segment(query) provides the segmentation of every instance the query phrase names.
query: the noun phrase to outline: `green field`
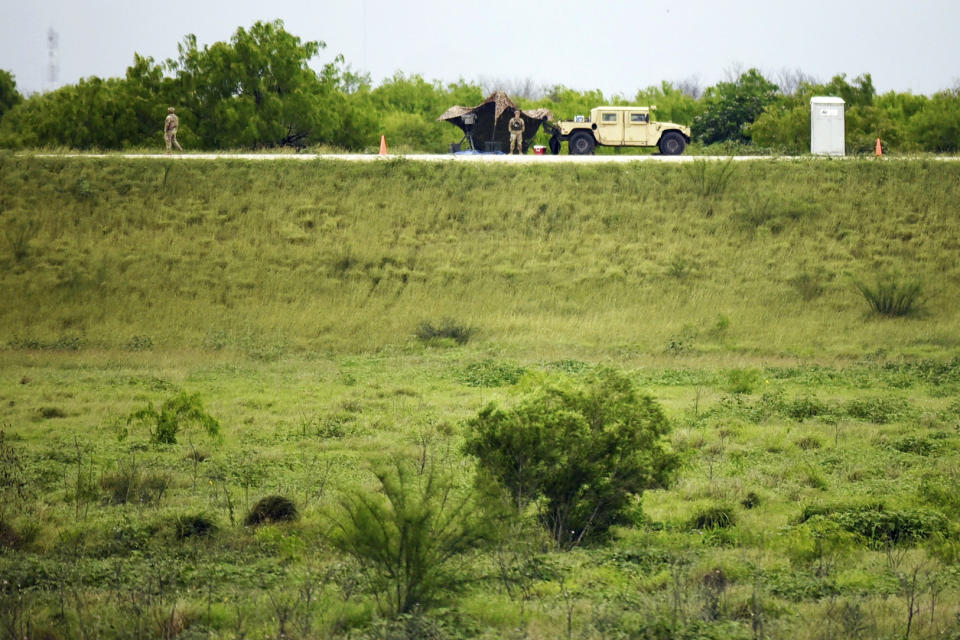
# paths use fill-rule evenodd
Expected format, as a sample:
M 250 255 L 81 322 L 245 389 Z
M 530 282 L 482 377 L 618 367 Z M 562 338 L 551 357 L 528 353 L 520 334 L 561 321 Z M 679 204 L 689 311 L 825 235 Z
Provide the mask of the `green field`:
M 904 638 L 960 638 L 960 307 L 960 163 L 935 161 L 821 160 L 524 166 L 420 163 L 400 158 L 372 163 L 142 160 L 38 157 L 5 153 L 0 162 L 0 638 L 65 638 Z M 390 577 L 338 548 L 335 530 L 346 496 L 377 495 L 375 471 L 385 464 L 442 470 L 456 496 L 473 496 L 474 460 L 462 452 L 468 423 L 491 401 L 508 408 L 548 384 L 578 385 L 608 367 L 620 372 L 664 408 L 679 465 L 668 487 L 648 490 L 608 537 L 561 551 L 529 513 L 496 519 L 495 533 L 442 564 L 450 579 L 435 585 L 421 604 L 401 614 L 384 604 Z M 157 443 L 158 424 L 130 417 L 180 397 L 221 425 L 216 439 L 185 418 L 174 444 Z M 273 494 L 290 499 L 300 514 L 293 522 L 244 524 L 256 501 Z

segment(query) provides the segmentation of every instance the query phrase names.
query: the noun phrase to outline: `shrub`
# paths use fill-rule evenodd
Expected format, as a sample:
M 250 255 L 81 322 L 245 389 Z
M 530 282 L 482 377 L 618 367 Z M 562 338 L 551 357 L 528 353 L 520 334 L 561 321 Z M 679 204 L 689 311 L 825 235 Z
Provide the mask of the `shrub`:
M 19 262 L 29 255 L 31 242 L 37 237 L 40 230 L 40 217 L 20 213 L 8 216 L 3 231 L 3 236 L 15 262 Z
M 154 345 L 151 337 L 143 335 L 134 335 L 127 343 L 127 349 L 131 351 L 144 351 L 151 350 Z
M 805 437 L 798 439 L 795 444 L 799 448 L 803 450 L 812 450 L 821 448 L 822 444 L 820 440 L 813 436 L 805 436 Z
M 151 404 L 144 408 L 130 414 L 125 422 L 127 426 L 133 423 L 142 423 L 148 425 L 152 442 L 164 444 L 176 444 L 178 432 L 185 426 L 195 424 L 201 427 L 211 437 L 219 436 L 220 429 L 220 423 L 206 412 L 197 394 L 192 395 L 182 392 L 165 401 L 158 412 Z M 126 436 L 127 430 L 123 429 L 120 434 L 122 438 Z
M 730 505 L 722 504 L 724 505 L 711 505 L 698 510 L 690 520 L 689 523 L 690 528 L 702 530 L 725 528 L 733 526 L 736 520 L 734 508 Z
M 941 445 L 937 442 L 923 437 L 912 435 L 908 435 L 891 442 L 890 446 L 894 449 L 903 453 L 910 453 L 923 456 L 928 456 L 937 451 Z
M 523 367 L 507 363 L 500 362 L 490 359 L 468 364 L 461 373 L 459 378 L 463 384 L 472 387 L 498 387 L 516 384 L 526 371 Z
M 170 475 L 159 473 L 144 473 L 135 465 L 131 465 L 116 472 L 104 473 L 100 480 L 101 488 L 107 492 L 109 501 L 114 504 L 125 504 L 132 502 L 143 504 L 152 503 L 161 500 L 170 483 Z
M 269 522 L 282 522 L 293 521 L 299 518 L 299 513 L 294 503 L 288 498 L 277 495 L 261 498 L 254 506 L 246 517 L 244 523 L 248 526 L 254 526 Z
M 913 544 L 937 534 L 944 535 L 948 533 L 948 521 L 940 512 L 929 509 L 906 509 L 904 510 L 868 510 L 843 512 L 832 514 L 832 518 L 842 527 L 865 538 L 870 546 L 878 548 L 891 544 Z
M 761 501 L 760 497 L 755 491 L 751 491 L 746 494 L 746 496 L 741 500 L 740 504 L 747 509 L 751 509 L 759 505 Z
M 422 322 L 417 328 L 415 334 L 418 339 L 424 342 L 428 342 L 445 339 L 453 340 L 457 344 L 462 346 L 468 342 L 474 333 L 473 329 L 464 325 L 458 324 L 452 320 L 446 319 L 436 326 L 428 321 Z
M 874 312 L 883 315 L 893 317 L 905 316 L 918 307 L 921 302 L 923 286 L 920 280 L 914 278 L 907 279 L 895 274 L 885 274 L 877 277 L 873 285 L 856 280 L 855 285 Z
M 37 412 L 39 417 L 43 419 L 54 419 L 65 418 L 67 415 L 65 411 L 57 407 L 41 407 Z
M 753 369 L 734 369 L 726 372 L 726 391 L 733 394 L 748 394 L 752 393 L 760 378 L 760 372 Z
M 909 545 L 936 535 L 946 535 L 948 531 L 948 520 L 941 512 L 926 508 L 893 510 L 887 508 L 881 503 L 867 503 L 858 505 L 808 505 L 804 507 L 799 521 L 803 523 L 815 517 L 822 517 L 832 522 L 849 532 L 859 535 L 873 548 L 881 548 L 885 546 L 903 544 Z
M 660 407 L 652 398 L 638 393 L 628 378 L 607 368 L 591 374 L 583 387 L 555 383 L 529 395 L 515 407 L 505 410 L 490 404 L 469 422 L 465 452 L 476 456 L 480 476 L 492 478 L 509 493 L 518 511 L 536 503 L 540 520 L 561 548 L 570 548 L 584 540 L 604 534 L 612 525 L 626 522 L 630 505 L 645 489 L 664 485 L 678 461 L 663 442 L 670 427 Z
M 204 514 L 197 514 L 181 515 L 175 518 L 174 523 L 175 534 L 177 538 L 181 540 L 192 537 L 205 537 L 213 534 L 218 531 L 218 527 L 211 517 Z
M 393 468 L 378 469 L 374 473 L 379 483 L 379 492 L 369 492 L 358 489 L 344 493 L 339 500 L 340 511 L 332 515 L 335 525 L 328 535 L 332 544 L 357 560 L 369 579 L 384 613 L 394 616 L 410 613 L 429 605 L 466 582 L 465 557 L 488 537 L 487 523 L 472 494 L 458 490 L 453 478 L 442 473 L 431 463 L 416 470 L 398 462 Z
M 829 413 L 828 407 L 816 397 L 812 395 L 805 395 L 796 398 L 789 402 L 785 402 L 782 409 L 785 414 L 792 419 L 800 421 Z
M 885 424 L 894 420 L 907 413 L 909 406 L 906 400 L 899 398 L 882 397 L 858 398 L 846 403 L 845 410 L 848 416 L 855 418 L 869 421 L 875 424 Z
M 732 158 L 724 162 L 694 161 L 686 166 L 690 189 L 694 193 L 704 199 L 721 198 L 727 190 L 735 172 L 735 168 Z
M 0 548 L 4 548 L 15 549 L 19 548 L 21 541 L 20 537 L 14 527 L 1 519 L 0 522 Z
M 814 272 L 804 271 L 794 276 L 787 281 L 789 285 L 793 288 L 804 302 L 809 302 L 819 297 L 824 293 L 825 289 L 824 281 L 825 277 L 825 273 L 821 268 Z

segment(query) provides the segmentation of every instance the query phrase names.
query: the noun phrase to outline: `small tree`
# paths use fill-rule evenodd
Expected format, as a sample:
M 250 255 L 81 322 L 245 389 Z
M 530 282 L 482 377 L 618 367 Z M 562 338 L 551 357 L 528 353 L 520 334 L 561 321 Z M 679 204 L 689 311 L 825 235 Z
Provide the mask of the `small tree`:
M 630 504 L 646 489 L 664 485 L 677 460 L 663 439 L 670 426 L 659 406 L 652 398 L 638 393 L 628 378 L 612 370 L 600 370 L 582 387 L 563 385 L 548 386 L 507 411 L 489 405 L 468 423 L 470 430 L 465 447 L 467 452 L 477 457 L 479 472 L 493 478 L 511 495 L 518 511 L 535 503 L 539 518 L 561 548 L 572 548 L 588 538 L 601 536 L 613 525 L 626 522 Z
M 391 616 L 403 615 L 428 606 L 467 581 L 464 566 L 468 553 L 487 537 L 488 527 L 472 493 L 459 490 L 452 479 L 431 463 L 417 469 L 398 461 L 393 467 L 375 470 L 374 474 L 380 486 L 376 493 L 358 489 L 343 493 L 339 501 L 339 512 L 332 515 L 335 525 L 328 535 L 332 545 L 356 559 L 369 578 L 382 612 Z
M 778 86 L 765 79 L 757 69 L 751 69 L 744 73 L 734 82 L 722 82 L 706 90 L 703 101 L 706 109 L 695 118 L 692 126 L 695 138 L 706 144 L 726 141 L 747 143 L 751 140 L 748 128 L 763 112 L 766 107 L 777 100 Z
M 23 97 L 16 88 L 16 83 L 13 74 L 5 70 L 0 69 L 0 118 L 1 120 L 5 112 L 23 101 Z
M 121 439 L 127 435 L 127 427 L 134 423 L 146 424 L 149 430 L 152 442 L 163 444 L 176 444 L 178 432 L 185 426 L 195 424 L 201 427 L 211 437 L 219 437 L 220 425 L 217 420 L 205 412 L 198 394 L 191 395 L 181 392 L 165 401 L 158 412 L 152 404 L 130 414 L 127 418 L 125 427 L 120 434 Z

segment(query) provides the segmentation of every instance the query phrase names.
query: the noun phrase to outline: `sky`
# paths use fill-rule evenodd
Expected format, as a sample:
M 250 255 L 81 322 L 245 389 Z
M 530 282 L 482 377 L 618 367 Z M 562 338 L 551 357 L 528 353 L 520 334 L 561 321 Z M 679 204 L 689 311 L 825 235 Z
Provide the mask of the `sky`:
M 843 72 L 850 80 L 869 72 L 877 90 L 928 94 L 960 86 L 960 4 L 958 0 L 641 0 L 582 1 L 426 0 L 414 3 L 395 0 L 169 0 L 149 3 L 138 0 L 3 0 L 0 9 L 0 68 L 13 73 L 19 90 L 26 95 L 74 83 L 84 77 L 122 77 L 137 53 L 160 62 L 177 56 L 177 45 L 192 33 L 201 47 L 229 39 L 239 27 L 249 28 L 255 21 L 283 20 L 286 30 L 304 40 L 319 40 L 327 45 L 310 64 L 317 70 L 340 54 L 353 71 L 367 73 L 375 85 L 399 72 L 445 83 L 466 80 L 488 89 L 565 86 L 580 91 L 601 89 L 605 96 L 633 97 L 639 89 L 667 81 L 706 88 L 755 66 L 771 81 L 798 71 L 822 83 Z M 57 35 L 54 80 L 48 38 L 51 28 Z

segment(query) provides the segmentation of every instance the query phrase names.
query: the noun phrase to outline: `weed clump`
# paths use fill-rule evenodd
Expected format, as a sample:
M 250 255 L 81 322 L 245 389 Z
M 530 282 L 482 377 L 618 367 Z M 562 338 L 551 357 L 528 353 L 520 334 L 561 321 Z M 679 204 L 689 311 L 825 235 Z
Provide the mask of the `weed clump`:
M 299 518 L 299 513 L 295 504 L 288 498 L 277 495 L 262 498 L 256 503 L 244 521 L 246 526 L 256 526 L 268 522 L 286 522 L 293 521 Z
M 741 500 L 740 504 L 746 509 L 753 509 L 761 503 L 761 498 L 755 491 L 751 491 L 746 494 L 746 496 Z
M 893 545 L 912 545 L 936 535 L 948 535 L 948 520 L 940 511 L 924 508 L 895 510 L 886 508 L 882 503 L 868 503 L 860 505 L 825 505 L 815 506 L 809 505 L 804 508 L 800 518 L 801 523 L 819 515 L 834 523 L 843 529 L 860 537 L 869 547 L 878 549 Z
M 102 474 L 100 481 L 101 488 L 107 493 L 107 500 L 111 503 L 117 505 L 131 503 L 148 504 L 158 502 L 162 499 L 171 481 L 168 475 L 160 473 L 143 473 L 134 465 L 116 472 Z
M 939 443 L 923 437 L 912 435 L 907 435 L 890 443 L 890 447 L 899 452 L 919 455 L 924 456 L 928 456 L 936 452 L 939 448 Z
M 859 398 L 852 400 L 844 407 L 848 416 L 859 419 L 868 421 L 875 424 L 886 424 L 904 415 L 910 409 L 908 404 L 903 398 L 877 397 L 870 398 Z
M 423 342 L 434 342 L 440 340 L 451 340 L 460 346 L 464 345 L 470 340 L 474 333 L 474 329 L 450 319 L 446 319 L 435 325 L 427 320 L 419 324 L 415 332 L 416 337 Z
M 180 515 L 175 519 L 174 524 L 175 534 L 178 540 L 182 540 L 193 537 L 206 537 L 214 534 L 218 531 L 218 527 L 211 517 L 200 512 L 199 514 Z
M 517 383 L 526 371 L 523 367 L 507 363 L 500 362 L 490 359 L 468 364 L 461 373 L 459 377 L 462 383 L 471 387 L 494 387 L 509 386 Z
M 822 445 L 821 441 L 817 438 L 813 436 L 806 436 L 795 441 L 796 446 L 802 450 L 811 450 L 820 449 Z
M 127 417 L 126 424 L 137 423 L 146 424 L 149 429 L 152 442 L 159 444 L 175 444 L 177 440 L 177 435 L 183 427 L 193 424 L 201 426 L 210 437 L 218 437 L 220 430 L 220 423 L 204 410 L 202 402 L 197 394 L 192 395 L 182 392 L 165 401 L 158 412 L 151 404 L 140 410 L 133 412 Z M 124 428 L 120 433 L 121 439 L 128 434 Z
M 690 528 L 700 530 L 706 530 L 726 528 L 734 526 L 736 519 L 734 508 L 730 505 L 722 504 L 713 504 L 705 507 L 697 511 L 689 522 Z
M 890 317 L 898 317 L 907 315 L 918 307 L 922 301 L 923 285 L 918 279 L 908 279 L 895 274 L 885 274 L 877 276 L 874 284 L 869 284 L 856 280 L 855 285 L 861 294 L 875 313 Z

